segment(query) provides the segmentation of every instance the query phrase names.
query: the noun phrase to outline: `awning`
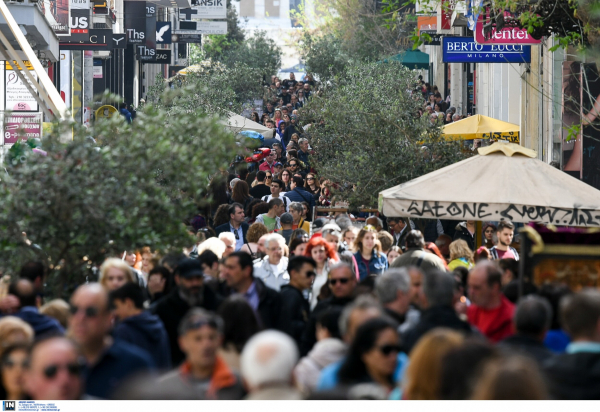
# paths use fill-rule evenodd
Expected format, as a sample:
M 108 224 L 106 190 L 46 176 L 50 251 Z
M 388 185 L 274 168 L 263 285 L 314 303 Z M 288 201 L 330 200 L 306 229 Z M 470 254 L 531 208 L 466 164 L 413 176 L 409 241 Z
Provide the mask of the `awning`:
M 508 141 L 512 143 L 519 143 L 519 135 L 520 129 L 519 125 L 506 122 L 478 114 L 466 118 L 443 126 L 442 133 L 446 140 L 461 140 L 484 139 L 491 139 L 495 141 L 502 140 Z
M 404 52 L 383 60 L 383 62 L 393 61 L 397 61 L 401 63 L 405 66 L 411 69 L 429 69 L 429 54 L 422 52 L 419 50 L 408 50 Z
M 229 112 L 229 117 L 227 123 L 228 128 L 237 133 L 244 131 L 253 131 L 259 133 L 266 138 L 274 138 L 275 129 L 271 129 L 266 127 L 247 118 L 236 114 L 232 112 Z
M 565 226 L 600 226 L 600 191 L 573 177 L 537 159 L 536 152 L 511 143 L 500 142 L 477 150 L 480 154 L 381 192 L 379 196 L 379 210 L 386 216 L 401 216 L 430 219 L 497 221 L 503 219 L 524 223 L 533 222 Z

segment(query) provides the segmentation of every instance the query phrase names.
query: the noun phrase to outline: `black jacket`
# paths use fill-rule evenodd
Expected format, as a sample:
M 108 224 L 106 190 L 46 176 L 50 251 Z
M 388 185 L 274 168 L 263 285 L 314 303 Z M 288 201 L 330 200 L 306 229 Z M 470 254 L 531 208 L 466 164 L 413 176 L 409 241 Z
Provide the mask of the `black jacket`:
M 316 335 L 316 326 L 317 320 L 320 314 L 333 307 L 343 308 L 347 304 L 353 301 L 355 297 L 343 298 L 337 298 L 332 296 L 319 302 L 313 310 L 302 336 L 300 348 L 301 356 L 306 356 L 315 344 L 317 342 Z
M 169 338 L 171 357 L 171 363 L 173 367 L 177 366 L 183 361 L 185 357 L 178 344 L 178 327 L 181 320 L 191 307 L 179 296 L 179 288 L 175 287 L 171 293 L 156 303 L 152 310 L 162 321 Z M 209 311 L 216 311 L 221 303 L 222 298 L 214 293 L 210 287 L 203 287 L 203 303 L 199 306 Z
M 230 222 L 226 223 L 216 227 L 215 230 L 217 238 L 219 234 L 225 232 L 231 232 Z M 243 222 L 241 225 L 243 234 L 243 238 L 245 244 L 246 242 L 246 238 L 249 226 L 247 223 Z
M 518 335 L 511 336 L 499 342 L 498 347 L 505 350 L 510 353 L 516 352 L 529 357 L 537 361 L 540 366 L 554 355 L 549 349 L 545 347 L 543 343 L 531 337 L 517 334 Z
M 288 284 L 281 287 L 281 292 L 280 292 L 284 310 L 288 317 L 288 333 L 296 342 L 299 348 L 300 346 L 302 335 L 309 319 L 310 309 L 310 304 L 304 297 L 302 291 Z
M 550 393 L 553 398 L 559 400 L 600 400 L 600 353 L 584 352 L 569 354 L 560 354 L 548 360 L 544 365 L 544 369 L 549 385 Z
M 424 335 L 431 330 L 438 327 L 443 327 L 463 332 L 469 335 L 472 331 L 471 326 L 466 322 L 462 321 L 457 315 L 453 308 L 449 306 L 440 306 L 432 307 L 422 311 L 419 322 L 412 328 L 402 335 L 402 340 L 403 352 L 409 354 L 412 349 L 420 339 Z
M 475 249 L 474 240 L 474 235 L 471 235 L 466 226 L 466 222 L 460 222 L 456 227 L 456 231 L 454 236 L 454 240 L 456 240 L 461 239 L 466 241 L 468 245 L 471 250 L 477 250 Z
M 117 324 L 114 329 L 113 333 L 114 339 L 120 339 L 144 350 L 150 355 L 153 360 L 156 367 L 160 370 L 169 370 L 171 366 L 171 356 L 169 338 L 164 327 L 162 322 L 159 317 L 148 312 L 144 311 L 138 315 L 127 318 Z
M 254 279 L 259 297 L 259 305 L 257 311 L 261 322 L 261 326 L 265 329 L 276 329 L 285 332 L 287 331 L 287 315 L 283 309 L 282 299 L 280 293 L 266 286 L 262 280 L 256 278 Z

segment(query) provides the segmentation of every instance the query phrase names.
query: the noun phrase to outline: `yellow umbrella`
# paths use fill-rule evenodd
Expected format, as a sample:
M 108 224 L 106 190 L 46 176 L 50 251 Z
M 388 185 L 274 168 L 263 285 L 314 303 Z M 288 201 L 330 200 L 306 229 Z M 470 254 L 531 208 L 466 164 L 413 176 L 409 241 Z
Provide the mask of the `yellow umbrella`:
M 442 130 L 443 135 L 446 140 L 461 140 L 484 139 L 490 139 L 494 141 L 502 140 L 514 143 L 519 143 L 519 136 L 520 128 L 518 125 L 502 121 L 478 114 L 444 126 Z

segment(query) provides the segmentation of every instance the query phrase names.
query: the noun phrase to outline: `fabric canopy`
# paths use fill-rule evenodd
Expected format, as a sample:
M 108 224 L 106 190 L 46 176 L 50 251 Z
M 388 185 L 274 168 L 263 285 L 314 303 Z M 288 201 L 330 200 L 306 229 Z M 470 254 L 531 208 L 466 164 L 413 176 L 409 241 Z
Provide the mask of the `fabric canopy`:
M 397 61 L 401 63 L 411 69 L 429 69 L 429 54 L 422 52 L 419 50 L 409 50 L 402 53 L 396 55 L 387 59 L 383 60 L 383 62 L 393 61 Z
M 502 121 L 478 114 L 446 125 L 442 129 L 443 136 L 447 140 L 465 140 L 480 139 L 505 140 L 514 143 L 519 143 L 519 136 L 520 128 L 518 125 Z
M 478 149 L 480 154 L 379 193 L 379 209 L 385 216 L 399 216 L 436 219 L 496 221 L 503 219 L 526 223 L 533 222 L 566 226 L 600 226 L 600 191 L 537 159 L 534 151 L 515 144 L 502 142 Z
M 245 117 L 236 114 L 232 112 L 229 112 L 229 117 L 227 121 L 227 125 L 230 129 L 236 133 L 243 131 L 254 131 L 259 133 L 266 138 L 274 138 L 275 129 L 270 129 Z

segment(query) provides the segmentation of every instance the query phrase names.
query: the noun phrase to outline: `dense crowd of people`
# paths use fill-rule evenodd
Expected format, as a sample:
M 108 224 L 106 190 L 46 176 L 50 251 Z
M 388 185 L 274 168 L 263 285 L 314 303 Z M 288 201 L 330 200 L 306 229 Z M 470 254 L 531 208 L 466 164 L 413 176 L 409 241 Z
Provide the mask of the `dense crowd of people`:
M 212 177 L 205 207 L 189 221 L 189 231 L 197 240 L 187 248 L 160 256 L 152 247 L 126 251 L 99 264 L 97 278 L 77 287 L 67 301 L 44 296 L 47 270 L 44 262 L 28 262 L 15 274 L 0 301 L 0 396 L 4 399 L 255 399 L 405 399 L 409 400 L 600 399 L 600 291 L 589 289 L 573 291 L 563 284 L 534 285 L 525 274 L 519 274 L 519 255 L 514 226 L 510 221 L 483 222 L 481 247 L 476 244 L 477 223 L 319 212 L 315 206 L 329 204 L 331 183 L 319 177 L 311 163 L 310 134 L 298 126 L 295 110 L 310 98 L 315 81 L 297 82 L 292 75 L 282 82 L 273 77 L 262 122 L 277 128 L 278 138 L 266 139 L 263 154 Z M 431 102 L 445 111 L 434 92 Z
M 419 113 L 422 116 L 428 116 L 432 124 L 439 124 L 446 125 L 460 120 L 471 115 L 469 112 L 466 116 L 457 112 L 456 107 L 451 106 L 451 96 L 449 95 L 444 99 L 441 93 L 436 85 L 432 86 L 424 81 L 420 75 L 419 77 L 417 87 L 413 90 L 411 95 L 418 99 L 423 99 L 423 106 Z

